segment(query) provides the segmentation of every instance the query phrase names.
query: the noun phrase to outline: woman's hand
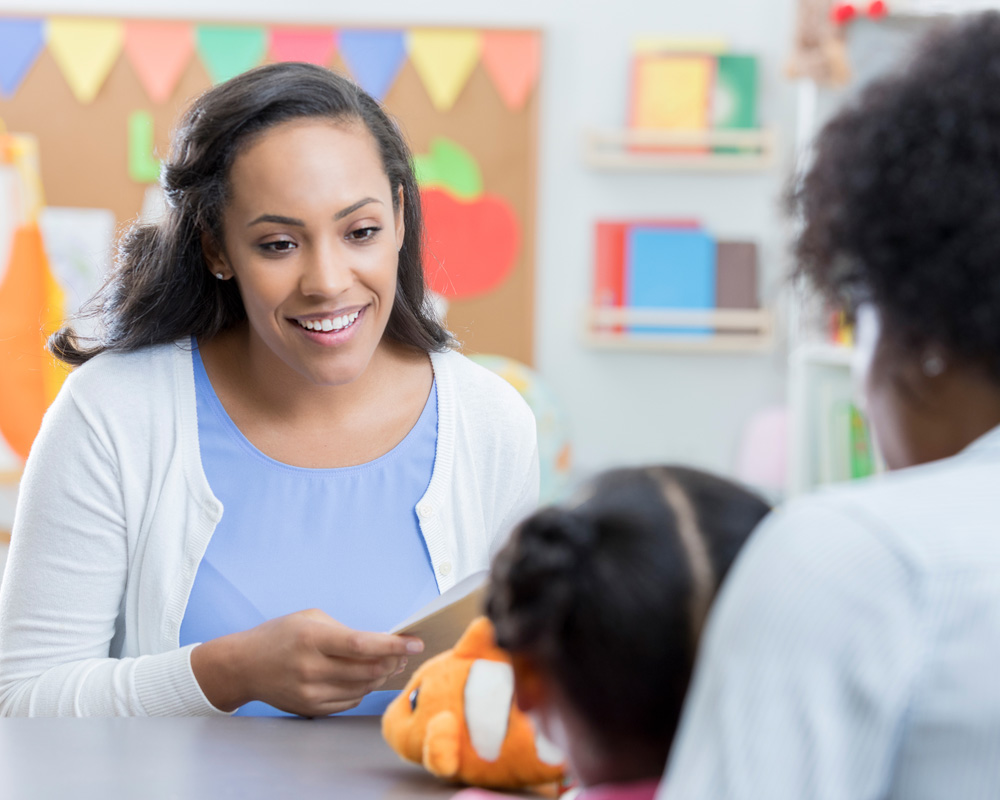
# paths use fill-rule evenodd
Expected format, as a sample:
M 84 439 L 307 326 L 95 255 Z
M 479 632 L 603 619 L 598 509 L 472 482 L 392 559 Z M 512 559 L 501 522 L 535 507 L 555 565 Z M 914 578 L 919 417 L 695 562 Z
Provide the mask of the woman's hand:
M 423 644 L 417 638 L 351 630 L 319 610 L 313 609 L 273 619 L 247 631 L 218 638 L 195 647 L 190 655 L 193 672 L 207 699 L 219 710 L 232 711 L 251 700 L 260 700 L 285 711 L 306 716 L 324 716 L 356 707 L 367 693 L 377 689 L 406 666 L 406 654 L 422 652 Z

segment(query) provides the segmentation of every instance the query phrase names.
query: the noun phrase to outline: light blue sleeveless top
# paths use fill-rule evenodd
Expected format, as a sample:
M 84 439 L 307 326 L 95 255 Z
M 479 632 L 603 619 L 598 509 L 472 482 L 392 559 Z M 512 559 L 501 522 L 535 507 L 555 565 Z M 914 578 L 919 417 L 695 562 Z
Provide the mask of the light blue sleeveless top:
M 417 424 L 392 451 L 371 462 L 351 468 L 310 469 L 285 465 L 263 454 L 244 437 L 218 400 L 196 346 L 193 353 L 200 451 L 203 468 L 210 487 L 225 509 L 199 566 L 180 630 L 180 646 L 249 629 L 269 619 L 310 608 L 319 608 L 350 628 L 382 632 L 390 629 L 439 594 L 430 557 L 418 524 L 415 507 L 427 489 L 433 468 L 437 436 L 436 382 Z M 379 715 L 398 692 L 371 692 L 358 707 L 345 714 Z M 263 702 L 251 702 L 236 712 L 251 716 L 281 716 L 285 713 Z

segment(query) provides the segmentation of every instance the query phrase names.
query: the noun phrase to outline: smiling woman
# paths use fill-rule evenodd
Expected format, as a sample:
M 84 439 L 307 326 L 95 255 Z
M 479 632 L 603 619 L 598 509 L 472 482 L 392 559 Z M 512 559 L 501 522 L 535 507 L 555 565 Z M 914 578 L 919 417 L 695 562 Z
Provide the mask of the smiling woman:
M 122 240 L 114 273 L 91 307 L 102 323 L 99 339 L 84 344 L 69 326 L 51 338 L 52 351 L 77 368 L 47 415 L 26 467 L 0 603 L 0 713 L 29 715 L 282 714 L 379 713 L 391 698 L 376 690 L 423 645 L 414 639 L 380 633 L 465 576 L 485 568 L 512 528 L 537 503 L 538 465 L 533 415 L 511 386 L 458 354 L 425 298 L 420 204 L 409 151 L 397 128 L 375 101 L 351 82 L 327 70 L 303 64 L 281 64 L 250 71 L 198 97 L 181 122 L 162 179 L 169 212 L 159 225 L 136 225 Z

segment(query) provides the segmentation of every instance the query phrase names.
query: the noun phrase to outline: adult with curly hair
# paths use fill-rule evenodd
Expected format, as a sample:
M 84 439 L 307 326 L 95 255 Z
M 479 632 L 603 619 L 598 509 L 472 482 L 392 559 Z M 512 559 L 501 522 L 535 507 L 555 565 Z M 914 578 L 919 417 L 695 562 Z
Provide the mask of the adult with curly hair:
M 950 23 L 927 38 L 907 67 L 873 85 L 829 123 L 818 137 L 813 164 L 790 198 L 805 222 L 796 246 L 800 272 L 833 298 L 859 305 L 859 349 L 867 408 L 891 474 L 794 502 L 764 522 L 735 568 L 714 609 L 661 796 L 688 798 L 993 798 L 1000 783 L 1000 532 L 1000 14 L 991 12 Z
M 49 345 L 65 362 L 77 365 L 45 419 L 26 466 L 0 598 L 0 713 L 19 715 L 176 715 L 225 713 L 323 715 L 350 710 L 380 714 L 392 693 L 373 694 L 423 643 L 382 633 L 462 578 L 486 567 L 516 522 L 538 502 L 537 449 L 534 416 L 512 386 L 457 353 L 424 294 L 420 201 L 409 150 L 398 128 L 375 100 L 346 78 L 311 64 L 276 64 L 255 69 L 208 91 L 195 101 L 182 120 L 161 178 L 169 208 L 159 224 L 135 226 L 121 243 L 114 273 L 96 303 L 104 325 L 99 340 L 86 345 L 68 328 L 55 335 Z

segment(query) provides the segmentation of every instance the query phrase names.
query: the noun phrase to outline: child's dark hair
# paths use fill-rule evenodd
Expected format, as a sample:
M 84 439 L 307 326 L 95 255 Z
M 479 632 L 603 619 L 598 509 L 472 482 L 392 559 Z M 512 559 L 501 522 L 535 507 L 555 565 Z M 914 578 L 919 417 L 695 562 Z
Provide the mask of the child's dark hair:
M 496 628 L 498 644 L 513 653 L 528 654 L 558 686 L 600 740 L 614 750 L 632 742 L 669 751 L 693 668 L 699 637 L 712 599 L 748 535 L 769 510 L 764 500 L 728 481 L 693 469 L 666 466 L 612 471 L 595 480 L 578 506 L 543 509 L 523 522 L 494 562 L 486 609 Z

